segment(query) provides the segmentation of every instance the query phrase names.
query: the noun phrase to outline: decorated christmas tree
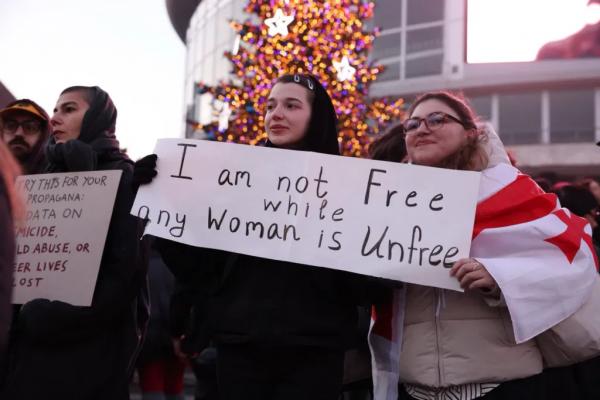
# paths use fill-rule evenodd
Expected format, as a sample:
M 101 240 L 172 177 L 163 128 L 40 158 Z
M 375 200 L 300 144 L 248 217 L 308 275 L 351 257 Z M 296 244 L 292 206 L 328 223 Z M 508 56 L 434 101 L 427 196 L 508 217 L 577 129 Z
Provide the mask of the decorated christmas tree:
M 231 21 L 231 26 L 237 32 L 236 47 L 225 55 L 232 63 L 232 80 L 210 87 L 200 82 L 196 84 L 196 93 L 212 95 L 211 107 L 218 116 L 218 121 L 203 125 L 191 121 L 195 129 L 202 129 L 208 137 L 221 141 L 255 144 L 266 138 L 263 122 L 263 113 L 270 87 L 277 77 L 286 73 L 311 73 L 321 81 L 331 96 L 339 118 L 339 138 L 342 154 L 363 157 L 372 138 L 392 120 L 399 119 L 402 113 L 403 100 L 367 99 L 368 87 L 384 68 L 369 64 L 368 56 L 377 31 L 367 32 L 363 23 L 373 16 L 374 2 L 365 0 L 249 0 L 245 11 L 258 17 L 261 23 Z

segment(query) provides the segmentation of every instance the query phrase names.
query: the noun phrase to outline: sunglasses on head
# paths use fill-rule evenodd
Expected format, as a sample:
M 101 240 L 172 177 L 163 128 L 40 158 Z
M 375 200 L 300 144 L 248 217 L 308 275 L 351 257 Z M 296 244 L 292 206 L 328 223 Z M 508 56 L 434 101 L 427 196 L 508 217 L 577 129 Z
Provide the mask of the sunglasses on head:
M 432 112 L 424 118 L 414 117 L 405 120 L 402 124 L 405 130 L 406 134 L 410 134 L 415 132 L 420 127 L 422 122 L 423 122 L 428 130 L 433 131 L 438 129 L 445 124 L 451 122 L 455 122 L 466 128 L 464 123 L 459 119 L 451 115 L 447 114 L 443 112 Z

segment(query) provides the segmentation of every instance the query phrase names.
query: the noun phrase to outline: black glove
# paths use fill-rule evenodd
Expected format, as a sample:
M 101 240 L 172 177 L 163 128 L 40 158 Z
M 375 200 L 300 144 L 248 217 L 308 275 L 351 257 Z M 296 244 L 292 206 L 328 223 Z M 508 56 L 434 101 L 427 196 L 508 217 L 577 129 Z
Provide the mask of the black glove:
M 136 161 L 134 167 L 132 185 L 135 191 L 141 185 L 150 183 L 157 174 L 156 168 L 157 154 L 150 154 Z
M 38 298 L 25 303 L 21 308 L 18 317 L 18 329 L 22 334 L 27 336 L 33 342 L 42 342 L 47 343 L 67 340 L 75 333 L 71 331 L 64 335 L 60 332 L 67 325 L 77 318 L 78 312 L 82 307 L 73 306 L 69 304 L 59 301 L 51 301 L 46 299 Z

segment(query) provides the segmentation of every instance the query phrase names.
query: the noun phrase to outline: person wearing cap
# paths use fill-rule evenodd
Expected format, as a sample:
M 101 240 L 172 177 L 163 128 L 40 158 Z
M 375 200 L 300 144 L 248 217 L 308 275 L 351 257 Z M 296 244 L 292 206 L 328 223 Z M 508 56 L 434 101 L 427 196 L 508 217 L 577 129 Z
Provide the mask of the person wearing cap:
M 33 101 L 28 99 L 21 99 L 10 103 L 0 111 L 0 136 L 2 140 L 8 147 L 15 158 L 19 161 L 24 174 L 35 174 L 44 172 L 46 161 L 44 150 L 46 142 L 50 134 L 49 118 L 47 113 L 37 104 Z

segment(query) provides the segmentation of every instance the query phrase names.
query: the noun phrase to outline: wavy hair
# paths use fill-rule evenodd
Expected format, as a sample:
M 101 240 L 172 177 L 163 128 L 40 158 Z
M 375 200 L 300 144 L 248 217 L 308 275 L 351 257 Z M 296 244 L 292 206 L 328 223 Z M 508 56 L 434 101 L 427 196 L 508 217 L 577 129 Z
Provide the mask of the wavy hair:
M 396 123 L 388 128 L 383 135 L 379 136 L 369 145 L 368 151 L 370 159 L 396 162 L 402 162 L 406 161 L 407 153 L 406 147 L 404 126 L 400 123 Z

